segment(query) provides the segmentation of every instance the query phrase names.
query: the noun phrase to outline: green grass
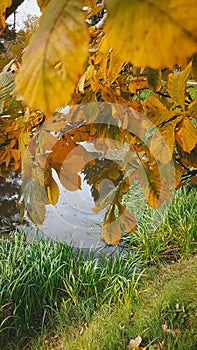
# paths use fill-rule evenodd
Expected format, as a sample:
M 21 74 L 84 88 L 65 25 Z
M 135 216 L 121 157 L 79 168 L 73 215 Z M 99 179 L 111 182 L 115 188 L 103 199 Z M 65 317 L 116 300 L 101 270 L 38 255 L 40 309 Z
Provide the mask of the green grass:
M 90 257 L 85 259 L 81 251 L 77 256 L 72 248 L 63 243 L 40 240 L 28 242 L 24 233 L 16 233 L 8 240 L 0 239 L 0 306 L 0 349 L 11 350 L 47 350 L 51 349 L 82 350 L 128 350 L 129 341 L 140 335 L 142 339 L 142 346 L 148 346 L 148 350 L 167 349 L 190 350 L 197 349 L 197 295 L 196 291 L 197 281 L 197 272 L 196 245 L 197 241 L 196 206 L 196 188 L 183 188 L 174 193 L 172 201 L 163 205 L 160 210 L 152 210 L 146 204 L 139 188 L 135 188 L 135 197 L 130 192 L 123 200 L 124 204 L 137 218 L 138 226 L 137 231 L 124 237 L 123 242 L 129 253 L 126 257 L 118 255 L 113 259 L 109 256 L 97 260 Z
M 197 297 L 196 293 L 197 279 L 196 271 L 197 269 L 197 259 L 193 258 L 188 261 L 180 264 L 180 263 L 154 271 L 154 277 L 152 275 L 146 276 L 146 283 L 140 287 L 140 291 L 142 294 L 140 303 L 132 303 L 122 308 L 116 306 L 113 310 L 107 309 L 95 316 L 93 320 L 84 331 L 81 336 L 80 329 L 73 329 L 69 339 L 67 333 L 62 333 L 59 342 L 64 344 L 64 349 L 110 350 L 117 349 L 126 349 L 130 339 L 135 339 L 139 334 L 142 338 L 143 347 L 152 344 L 152 349 L 158 349 L 159 343 L 164 342 L 164 349 L 185 349 L 189 350 L 197 348 L 197 325 L 196 321 L 197 311 Z M 167 331 L 163 330 L 162 325 L 166 325 Z M 155 273 L 159 274 L 156 278 Z M 130 317 L 131 312 L 134 316 Z
M 0 320 L 0 340 L 4 349 L 7 343 L 7 339 L 18 343 L 22 347 L 28 339 L 46 327 L 55 327 L 57 323 L 63 322 L 65 327 L 67 323 L 71 325 L 83 316 L 87 323 L 92 316 L 93 310 L 96 311 L 100 309 L 103 304 L 110 305 L 126 303 L 129 300 L 137 298 L 137 285 L 140 274 L 137 261 L 134 255 L 129 255 L 127 259 L 124 259 L 120 256 L 115 257 L 115 259 L 103 257 L 99 260 L 90 259 L 86 260 L 81 252 L 77 257 L 72 248 L 60 242 L 40 241 L 27 242 L 24 233 L 13 235 L 12 240 L 0 240 L 1 261 L 0 264 L 0 303 L 1 307 Z M 60 317 L 63 308 L 63 317 Z M 86 310 L 85 314 L 82 310 Z
M 196 252 L 197 242 L 197 207 L 196 209 L 197 195 L 196 188 L 184 187 L 174 192 L 171 200 L 165 203 L 158 209 L 151 209 L 145 202 L 142 189 L 137 185 L 135 185 L 134 192 L 131 192 L 124 197 L 123 202 L 127 209 L 133 213 L 137 220 L 137 230 L 133 233 L 124 237 L 124 240 L 129 249 L 136 252 L 139 256 L 143 263 L 147 265 L 158 264 L 158 262 L 163 262 L 176 261 L 182 257 L 186 258 L 190 255 Z
M 92 318 L 88 322 L 81 317 L 75 324 L 68 329 L 63 328 L 58 330 L 50 338 L 49 334 L 43 334 L 33 345 L 33 350 L 63 349 L 68 350 L 126 350 L 131 339 L 135 339 L 139 334 L 142 339 L 142 344 L 144 347 L 149 345 L 148 350 L 164 349 L 173 350 L 195 350 L 197 347 L 197 325 L 196 321 L 197 313 L 197 296 L 196 292 L 197 280 L 197 257 L 192 258 L 171 265 L 161 266 L 158 268 L 150 268 L 144 276 L 143 281 L 139 287 L 140 299 L 135 300 L 131 299 L 129 304 L 117 305 L 107 305 L 94 314 Z

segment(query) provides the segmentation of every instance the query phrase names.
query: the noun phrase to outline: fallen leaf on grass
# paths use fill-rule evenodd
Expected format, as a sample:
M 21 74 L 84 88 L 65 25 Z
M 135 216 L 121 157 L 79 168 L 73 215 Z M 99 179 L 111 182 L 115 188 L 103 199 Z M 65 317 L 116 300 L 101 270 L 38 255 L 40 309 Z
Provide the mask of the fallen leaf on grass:
M 146 347 L 144 347 L 138 346 L 141 344 L 142 340 L 143 339 L 139 336 L 138 335 L 135 339 L 131 339 L 129 343 L 128 348 L 130 350 L 146 350 Z

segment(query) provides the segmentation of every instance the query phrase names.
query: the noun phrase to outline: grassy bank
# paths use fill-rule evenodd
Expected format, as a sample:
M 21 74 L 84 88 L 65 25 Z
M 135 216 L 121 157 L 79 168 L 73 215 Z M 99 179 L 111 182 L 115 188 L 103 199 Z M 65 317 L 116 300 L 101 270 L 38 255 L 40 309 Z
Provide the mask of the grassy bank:
M 155 269 L 151 269 L 144 276 L 142 285 L 139 288 L 139 299 L 122 305 L 106 306 L 98 313 L 95 313 L 90 322 L 83 322 L 82 318 L 72 327 L 67 332 L 63 329 L 58 331 L 51 338 L 44 335 L 35 344 L 34 349 L 47 350 L 45 349 L 86 350 L 120 350 L 131 349 L 138 350 L 139 348 L 129 347 L 129 342 L 139 336 L 142 338 L 141 346 L 150 350 L 163 349 L 173 350 L 177 349 L 182 350 L 193 350 L 197 349 L 197 295 L 196 291 L 197 283 L 197 257 L 192 257 L 191 259 L 180 262 Z
M 72 248 L 60 242 L 34 241 L 30 243 L 26 241 L 25 233 L 16 234 L 9 240 L 0 240 L 1 255 L 0 272 L 0 283 L 1 287 L 0 294 L 1 313 L 0 316 L 1 330 L 0 330 L 2 349 L 6 347 L 8 339 L 18 343 L 20 349 L 27 340 L 46 327 L 52 327 L 61 322 L 67 327 L 73 325 L 79 319 L 84 319 L 84 322 L 89 322 L 92 316 L 93 312 L 97 312 L 102 308 L 103 304 L 112 305 L 125 302 L 136 297 L 136 289 L 139 277 L 141 273 L 138 262 L 134 254 L 127 257 L 127 259 L 118 256 L 114 259 L 104 257 L 99 260 L 91 258 L 85 259 L 81 253 L 77 256 Z M 12 343 L 10 349 L 14 348 Z
M 0 239 L 0 245 L 1 260 L 0 265 L 0 302 L 1 306 L 0 317 L 0 349 L 24 349 L 39 350 L 43 349 L 114 350 L 129 349 L 128 345 L 131 339 L 141 336 L 143 346 L 149 345 L 148 349 L 197 349 L 197 331 L 196 327 L 197 307 L 197 274 L 196 245 L 197 241 L 196 206 L 196 189 L 182 189 L 176 193 L 166 215 L 165 208 L 160 211 L 156 212 L 143 205 L 143 214 L 138 213 L 138 228 L 135 233 L 124 238 L 123 242 L 128 251 L 127 256 L 117 256 L 113 259 L 106 257 L 96 260 L 91 257 L 87 260 L 82 253 L 76 255 L 73 249 L 60 242 L 39 241 L 27 242 L 25 233 L 15 234 L 10 240 Z M 129 195 L 125 200 L 127 207 L 134 205 Z M 140 193 L 136 200 L 141 201 Z M 139 205 L 134 207 L 140 209 Z
M 160 208 L 156 210 L 149 207 L 144 200 L 144 198 L 141 187 L 135 185 L 134 191 L 125 196 L 124 203 L 128 209 L 132 212 L 137 219 L 137 229 L 132 235 L 128 235 L 123 239 L 129 250 L 138 251 L 138 255 L 143 262 L 143 264 L 150 265 L 157 264 L 160 262 L 166 263 L 167 262 L 176 261 L 181 258 L 186 258 L 193 253 L 196 252 L 197 244 L 197 192 L 195 187 L 184 187 L 174 192 L 172 199 L 170 201 L 164 202 Z

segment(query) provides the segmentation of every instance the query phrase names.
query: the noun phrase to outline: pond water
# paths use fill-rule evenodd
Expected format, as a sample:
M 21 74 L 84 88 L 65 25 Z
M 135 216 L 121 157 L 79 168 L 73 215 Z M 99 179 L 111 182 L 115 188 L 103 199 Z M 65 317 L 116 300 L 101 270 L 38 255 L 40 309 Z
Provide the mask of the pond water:
M 16 176 L 12 175 L 11 177 L 6 179 L 6 181 L 4 178 L 0 178 L 0 233 L 2 234 L 6 234 L 8 233 L 16 227 L 19 223 L 19 215 L 18 210 L 16 206 L 16 201 L 17 199 L 21 181 L 19 176 Z
M 19 221 L 19 208 L 15 207 L 21 183 L 21 179 L 20 175 L 10 177 L 0 184 L 0 220 L 1 234 L 6 235 L 18 227 L 19 231 L 22 227 L 28 233 L 28 237 L 31 241 L 37 235 L 48 239 L 61 240 L 78 248 L 89 249 L 93 247 L 96 249 L 106 249 L 106 244 L 101 238 L 102 223 L 105 213 L 105 209 L 96 214 L 92 211 L 99 196 L 108 192 L 115 187 L 115 183 L 110 179 L 106 179 L 102 180 L 101 193 L 90 183 L 91 178 L 97 174 L 103 169 L 109 167 L 113 160 L 105 158 L 101 152 L 90 152 L 95 160 L 95 166 L 86 167 L 80 174 L 82 182 L 81 189 L 74 191 L 69 191 L 62 186 L 55 171 L 52 168 L 52 174 L 54 179 L 58 185 L 60 190 L 59 199 L 57 205 L 46 205 L 46 216 L 43 224 L 34 225 L 25 214 L 23 225 Z M 94 151 L 89 143 L 87 149 L 90 148 L 90 151 Z

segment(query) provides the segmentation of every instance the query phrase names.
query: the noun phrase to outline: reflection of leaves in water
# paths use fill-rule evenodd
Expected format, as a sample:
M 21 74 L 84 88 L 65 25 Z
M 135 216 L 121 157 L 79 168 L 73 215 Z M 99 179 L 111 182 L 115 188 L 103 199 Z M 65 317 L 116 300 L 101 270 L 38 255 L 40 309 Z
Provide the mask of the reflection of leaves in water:
M 16 205 L 17 199 L 18 192 L 19 194 L 20 182 L 21 180 L 19 175 L 17 175 L 11 174 L 9 180 L 4 179 L 6 178 L 0 177 L 0 233 L 8 233 L 14 229 L 15 229 L 15 227 L 19 225 L 20 221 L 19 216 L 19 209 Z M 26 219 L 24 220 L 25 224 L 29 224 L 28 223 Z
M 84 178 L 91 187 L 91 192 L 95 202 L 99 199 L 100 195 L 101 192 L 102 194 L 102 189 L 98 187 L 100 183 L 102 187 L 102 184 L 105 179 L 106 180 L 110 180 L 109 182 L 105 182 L 103 185 L 106 184 L 106 189 L 103 189 L 106 194 L 109 189 L 107 186 L 108 184 L 110 188 L 110 181 L 115 185 L 113 186 L 117 186 L 120 180 L 122 180 L 123 176 L 122 170 L 119 164 L 109 159 L 103 158 L 101 159 L 95 159 L 95 165 L 92 165 L 88 163 L 84 168 L 82 172 L 84 174 Z M 112 175 L 116 174 L 116 176 Z

